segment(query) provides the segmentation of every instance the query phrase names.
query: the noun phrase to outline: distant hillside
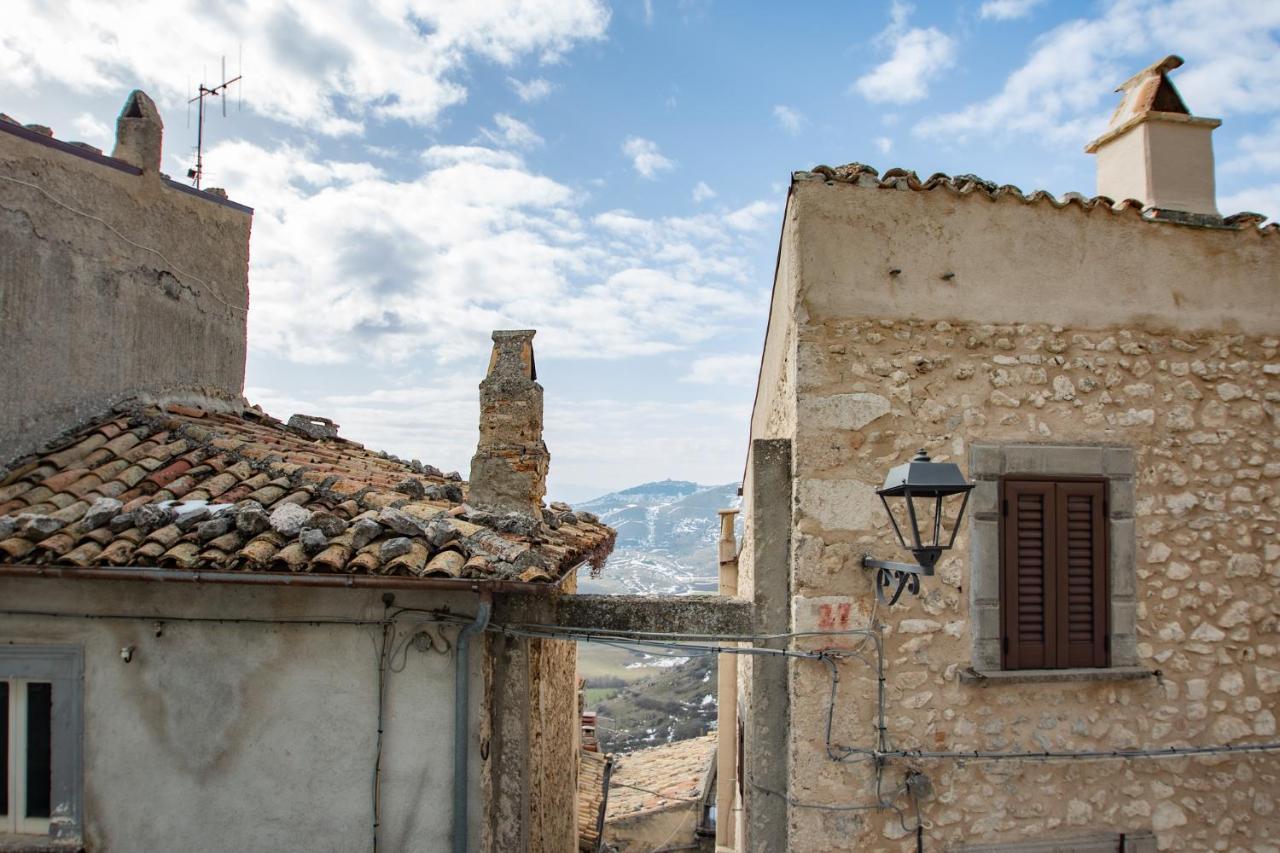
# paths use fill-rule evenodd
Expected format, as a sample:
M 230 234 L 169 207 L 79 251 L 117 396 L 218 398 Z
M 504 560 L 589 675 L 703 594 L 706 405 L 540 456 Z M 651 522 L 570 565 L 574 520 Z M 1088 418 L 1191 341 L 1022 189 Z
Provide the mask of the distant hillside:
M 598 578 L 580 577 L 579 592 L 607 594 L 682 594 L 715 592 L 717 583 L 717 543 L 719 535 L 718 510 L 738 507 L 737 483 L 706 487 L 689 481 L 665 480 L 639 485 L 605 495 L 581 504 L 577 508 L 592 512 L 618 531 L 618 540 L 613 554 Z
M 597 732 L 603 749 L 608 752 L 623 752 L 700 736 L 714 730 L 717 712 L 716 695 L 716 659 L 713 655 L 689 658 L 659 658 L 662 662 L 674 665 L 644 671 L 654 673 L 620 688 L 591 688 L 588 680 L 588 707 L 594 707 L 599 715 Z

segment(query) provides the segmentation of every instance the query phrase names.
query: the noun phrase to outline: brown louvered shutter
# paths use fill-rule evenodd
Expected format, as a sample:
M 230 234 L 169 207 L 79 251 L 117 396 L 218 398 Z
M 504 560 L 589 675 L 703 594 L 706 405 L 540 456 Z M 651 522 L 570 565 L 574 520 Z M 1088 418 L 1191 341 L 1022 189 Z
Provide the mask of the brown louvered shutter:
M 1057 654 L 1059 667 L 1102 667 L 1107 665 L 1106 631 L 1107 609 L 1104 496 L 1105 484 L 1094 482 L 1062 482 L 1056 484 L 1057 522 Z
M 1057 592 L 1052 569 L 1056 553 L 1055 488 L 1053 483 L 1011 481 L 1004 484 L 1004 534 L 1002 568 L 1002 615 L 1004 623 L 1004 656 L 1006 669 L 1050 668 L 1054 666 L 1057 639 L 1053 624 L 1057 605 Z

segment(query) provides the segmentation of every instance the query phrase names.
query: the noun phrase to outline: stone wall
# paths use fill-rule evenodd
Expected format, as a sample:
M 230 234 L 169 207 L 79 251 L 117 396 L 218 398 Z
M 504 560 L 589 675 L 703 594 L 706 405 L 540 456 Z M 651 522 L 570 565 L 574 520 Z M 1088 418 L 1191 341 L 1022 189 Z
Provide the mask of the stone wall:
M 874 598 L 859 559 L 864 552 L 899 559 L 874 491 L 887 468 L 906 459 L 917 446 L 963 465 L 973 442 L 1107 443 L 1135 449 L 1137 663 L 1162 675 L 1135 681 L 976 686 L 960 679 L 971 663 L 969 523 L 918 599 L 909 598 L 875 616 L 886 624 L 889 735 L 896 748 L 946 750 L 1106 750 L 1276 740 L 1276 701 L 1280 693 L 1280 545 L 1276 544 L 1280 481 L 1280 360 L 1276 338 L 1216 333 L 1153 334 L 1140 330 L 863 319 L 802 326 L 797 475 L 796 628 L 832 627 L 832 603 L 848 602 L 846 627 L 864 626 Z M 930 776 L 937 795 L 922 805 L 932 842 L 1029 839 L 1103 829 L 1155 829 L 1162 849 L 1263 850 L 1280 832 L 1274 801 L 1280 788 L 1280 760 L 1274 753 L 1207 758 L 1064 763 L 890 762 L 884 790 L 896 788 L 909 765 Z M 800 662 L 794 672 L 793 777 L 808 789 L 795 797 L 830 803 L 874 797 L 866 764 L 833 764 L 821 749 L 829 680 L 823 666 Z M 793 808 L 792 825 L 798 849 L 834 849 L 821 840 L 851 834 L 873 849 L 896 849 L 905 832 L 893 812 L 845 815 Z M 868 668 L 852 658 L 842 663 L 835 736 L 842 745 L 867 746 L 873 742 L 875 683 Z
M 167 182 L 156 170 L 93 155 L 3 121 L 0 125 L 0 376 L 0 465 L 35 449 L 58 433 L 135 394 L 239 396 L 243 386 L 246 348 L 247 274 L 251 214 L 247 208 Z
M 860 655 L 841 659 L 832 731 L 833 751 L 876 746 L 875 645 L 832 632 L 884 624 L 887 740 L 891 748 L 949 751 L 1112 750 L 1275 741 L 1280 679 L 1280 497 L 1280 298 L 1280 240 L 1255 228 L 1217 229 L 1160 224 L 1098 204 L 1065 205 L 945 181 L 929 191 L 905 178 L 884 182 L 851 171 L 847 183 L 800 172 L 790 194 L 751 437 L 793 437 L 794 530 L 789 561 L 754 566 L 756 526 L 749 511 L 742 548 L 744 589 L 759 588 L 765 572 L 790 572 L 793 629 L 828 632 L 796 641 L 796 648 L 843 647 Z M 921 799 L 925 849 L 1062 849 L 1055 838 L 1092 850 L 1125 836 L 1133 845 L 1186 850 L 1277 851 L 1280 754 L 1258 753 L 1194 758 L 1069 761 L 889 760 L 878 781 L 872 763 L 825 749 L 831 675 L 822 662 L 798 660 L 773 685 L 742 684 L 740 698 L 790 687 L 788 847 L 794 850 L 915 850 L 915 812 L 904 785 L 908 769 L 926 774 L 932 791 Z M 1133 665 L 1105 680 L 1005 682 L 964 677 L 974 663 L 985 592 L 972 588 L 991 573 L 971 544 L 973 525 L 992 522 L 994 474 L 987 472 L 955 546 L 915 598 L 879 607 L 861 556 L 903 559 L 875 493 L 887 470 L 921 447 L 966 469 L 975 447 L 1010 444 L 1054 446 L 1034 459 L 1094 457 L 1113 489 L 1109 524 L 1132 543 L 1125 589 L 1112 589 L 1113 619 L 1126 646 L 1111 656 Z

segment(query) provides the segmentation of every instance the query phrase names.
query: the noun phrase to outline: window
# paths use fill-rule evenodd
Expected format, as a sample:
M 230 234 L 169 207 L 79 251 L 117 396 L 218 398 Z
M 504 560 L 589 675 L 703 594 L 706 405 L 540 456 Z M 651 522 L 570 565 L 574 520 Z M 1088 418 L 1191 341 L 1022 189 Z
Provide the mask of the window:
M 1002 654 L 1004 669 L 1052 669 L 1108 666 L 1108 619 L 1106 482 L 1098 480 L 1061 480 L 1006 478 L 1001 481 L 1001 572 L 1000 605 L 1003 623 Z
M 969 448 L 969 477 L 977 483 L 969 502 L 969 602 L 972 668 L 961 673 L 961 680 L 978 686 L 1021 681 L 1111 680 L 1150 677 L 1151 668 L 1138 665 L 1136 624 L 1137 606 L 1135 511 L 1136 452 L 1130 447 L 1098 444 L 1052 444 L 974 441 Z M 1006 573 L 1006 534 L 1019 528 L 1004 515 L 1006 491 L 1011 491 L 1010 512 L 1026 513 L 1025 523 L 1041 537 L 1038 552 L 1041 566 L 1021 565 L 1027 589 L 1007 589 L 1006 580 L 1017 581 L 1020 555 L 1013 555 L 1013 573 Z M 1091 551 L 1084 551 L 1081 523 L 1088 526 Z M 1087 581 L 1083 576 L 1083 560 L 1099 574 Z M 1087 609 L 1099 623 L 1086 625 L 1081 621 Z M 1038 525 L 1032 518 L 1037 509 L 1042 514 Z M 1085 517 L 1082 502 L 1091 507 Z
M 0 824 L 7 832 L 46 835 L 49 831 L 51 795 L 51 739 L 52 683 L 20 679 L 0 681 L 0 730 L 5 733 L 0 746 L 5 772 L 0 784 Z
M 24 645 L 0 645 L 0 794 L 0 833 L 41 836 L 56 839 L 79 839 L 82 835 L 82 722 L 83 656 L 80 647 Z

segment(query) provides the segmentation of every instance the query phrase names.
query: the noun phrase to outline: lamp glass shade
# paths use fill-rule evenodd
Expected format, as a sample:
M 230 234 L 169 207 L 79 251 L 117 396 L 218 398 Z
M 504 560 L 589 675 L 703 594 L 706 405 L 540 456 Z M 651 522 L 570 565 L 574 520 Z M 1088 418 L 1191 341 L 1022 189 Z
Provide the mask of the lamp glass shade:
M 900 544 L 915 555 L 918 562 L 930 572 L 943 551 L 953 546 L 972 486 L 954 463 L 932 461 L 923 449 L 912 460 L 891 469 L 882 488 L 877 491 L 888 514 Z

